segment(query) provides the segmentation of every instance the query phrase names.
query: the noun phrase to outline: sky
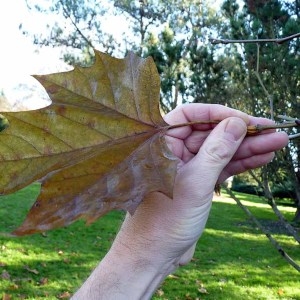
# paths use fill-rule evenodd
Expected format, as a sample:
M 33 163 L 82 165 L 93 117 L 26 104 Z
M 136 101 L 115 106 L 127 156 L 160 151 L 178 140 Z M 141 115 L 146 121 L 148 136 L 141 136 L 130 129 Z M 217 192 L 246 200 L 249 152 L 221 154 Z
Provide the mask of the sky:
M 42 107 L 49 104 L 49 99 L 41 85 L 30 75 L 37 74 L 44 74 L 64 71 L 71 68 L 60 60 L 60 51 L 51 47 L 41 48 L 32 44 L 32 38 L 24 36 L 19 28 L 20 23 L 25 23 L 26 29 L 36 31 L 36 28 L 43 28 L 47 22 L 47 16 L 39 14 L 32 10 L 28 9 L 25 0 L 10 0 L 8 1 L 0 1 L 0 38 L 1 42 L 0 55 L 0 93 L 3 92 L 6 98 L 12 103 L 19 100 L 30 98 L 25 105 L 30 109 Z M 114 20 L 112 24 L 106 24 L 116 39 L 122 35 L 122 26 L 117 26 Z M 20 89 L 20 85 L 26 86 L 28 89 Z M 214 5 L 221 0 L 216 0 Z M 48 99 L 42 102 L 41 99 Z
M 30 98 L 25 104 L 29 109 L 42 107 L 49 104 L 49 99 L 43 88 L 31 75 L 38 74 L 47 74 L 69 70 L 72 68 L 60 60 L 61 55 L 60 50 L 50 47 L 41 47 L 33 45 L 32 38 L 25 36 L 19 28 L 20 23 L 24 23 L 27 30 L 36 32 L 36 28 L 43 28 L 47 23 L 47 16 L 38 13 L 33 10 L 28 9 L 25 0 L 11 0 L 9 1 L 0 1 L 0 38 L 1 42 L 0 55 L 0 93 L 3 92 L 8 101 L 12 103 L 19 100 Z M 113 26 L 116 35 L 122 36 L 117 31 L 122 28 Z M 28 87 L 21 90 L 20 85 Z M 46 99 L 46 102 L 40 99 Z
M 17 87 L 21 84 L 32 86 L 36 93 L 32 97 L 47 98 L 43 89 L 31 75 L 36 74 L 42 74 L 60 71 L 66 69 L 66 65 L 59 60 L 59 52 L 51 48 L 41 50 L 34 46 L 31 39 L 23 35 L 19 28 L 20 22 L 32 20 L 28 23 L 32 26 L 39 26 L 40 22 L 39 17 L 33 15 L 28 9 L 24 0 L 0 1 L 0 38 L 1 42 L 0 55 L 0 92 L 3 91 L 7 99 L 13 102 L 21 97 L 26 96 L 26 91 L 18 91 Z M 30 107 L 36 107 L 36 101 L 32 101 Z M 40 101 L 43 107 L 46 102 Z

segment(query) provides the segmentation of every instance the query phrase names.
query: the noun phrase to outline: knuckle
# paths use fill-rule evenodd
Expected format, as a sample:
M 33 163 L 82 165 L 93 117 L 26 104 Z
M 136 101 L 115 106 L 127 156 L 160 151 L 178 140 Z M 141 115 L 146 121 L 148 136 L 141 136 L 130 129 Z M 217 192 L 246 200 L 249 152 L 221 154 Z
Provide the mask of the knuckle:
M 224 142 L 221 142 L 219 141 L 218 143 L 210 144 L 205 148 L 206 156 L 207 154 L 207 159 L 212 163 L 228 162 L 232 157 L 233 156 L 233 152 L 229 144 L 223 141 Z

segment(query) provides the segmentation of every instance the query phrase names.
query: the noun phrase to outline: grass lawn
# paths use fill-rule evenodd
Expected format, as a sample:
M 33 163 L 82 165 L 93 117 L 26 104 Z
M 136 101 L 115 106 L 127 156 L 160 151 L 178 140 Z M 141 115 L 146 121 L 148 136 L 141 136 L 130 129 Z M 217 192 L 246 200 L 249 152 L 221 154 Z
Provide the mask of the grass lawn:
M 155 295 L 153 299 L 205 299 L 209 300 L 282 299 L 300 299 L 300 274 L 285 262 L 262 233 L 250 224 L 242 210 L 223 194 L 222 198 L 216 196 L 206 230 L 198 244 L 193 261 L 187 266 L 183 267 L 167 278 Z M 84 280 L 109 248 L 124 216 L 122 212 L 113 212 L 89 226 L 85 226 L 83 222 L 77 222 L 69 227 L 51 231 L 47 233 L 18 238 L 0 236 L 0 299 L 68 299 Z M 0 232 L 10 232 L 21 223 L 38 192 L 38 185 L 34 184 L 12 195 L 0 197 Z M 270 208 L 261 201 L 258 197 L 239 194 L 258 219 L 269 220 L 277 220 Z M 291 257 L 299 263 L 300 259 L 299 245 L 291 238 L 282 234 L 274 234 L 275 238 L 280 242 Z M 287 207 L 280 207 L 286 218 L 291 220 L 295 209 Z

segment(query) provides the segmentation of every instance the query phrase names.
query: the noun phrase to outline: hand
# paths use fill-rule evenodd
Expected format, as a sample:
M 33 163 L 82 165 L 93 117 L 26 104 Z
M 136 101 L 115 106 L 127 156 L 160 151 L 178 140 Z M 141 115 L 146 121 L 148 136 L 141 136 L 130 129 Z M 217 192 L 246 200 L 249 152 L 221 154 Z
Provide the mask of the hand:
M 128 214 L 117 237 L 107 255 L 73 299 L 148 299 L 156 289 L 162 280 L 179 266 L 188 263 L 193 256 L 196 243 L 203 231 L 209 214 L 215 184 L 222 182 L 230 176 L 265 164 L 272 160 L 275 151 L 285 146 L 288 141 L 287 134 L 271 131 L 261 135 L 245 137 L 247 124 L 270 124 L 271 120 L 251 117 L 244 113 L 219 105 L 191 104 L 181 106 L 165 116 L 166 123 L 175 124 L 201 120 L 220 120 L 219 125 L 198 125 L 173 129 L 168 131 L 166 138 L 168 144 L 173 153 L 180 158 L 172 199 L 158 192 L 148 195 L 139 206 L 132 216 Z

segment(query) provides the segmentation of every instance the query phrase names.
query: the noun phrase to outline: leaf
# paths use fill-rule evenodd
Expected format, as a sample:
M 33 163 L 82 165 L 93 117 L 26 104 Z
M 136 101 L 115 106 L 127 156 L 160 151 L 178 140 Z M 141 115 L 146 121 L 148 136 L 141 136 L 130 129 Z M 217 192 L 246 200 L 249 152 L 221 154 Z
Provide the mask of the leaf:
M 5 270 L 3 270 L 1 276 L 2 279 L 6 280 L 10 280 L 10 276 L 9 272 L 8 272 Z
M 39 283 L 41 286 L 46 285 L 49 283 L 49 279 L 46 277 L 42 277 L 39 281 Z
M 277 293 L 279 296 L 283 296 L 284 294 L 284 290 L 280 288 L 279 288 L 277 292 Z
M 62 293 L 57 296 L 58 299 L 70 299 L 71 295 L 68 291 L 66 291 Z
M 38 275 L 39 273 L 39 271 L 35 269 L 32 269 L 27 266 L 24 266 L 24 269 L 31 273 L 34 273 L 32 274 Z
M 199 290 L 198 291 L 202 294 L 209 294 L 206 289 L 207 288 L 202 287 L 197 289 Z
M 10 300 L 13 298 L 8 294 L 4 293 L 2 296 L 2 300 Z
M 155 191 L 160 191 L 171 197 L 178 160 L 167 147 L 164 136 L 167 126 L 160 114 L 159 107 L 159 76 L 152 58 L 142 59 L 131 53 L 124 59 L 113 58 L 95 50 L 95 64 L 89 68 L 75 67 L 72 71 L 34 77 L 44 86 L 52 101 L 50 106 L 34 111 L 3 113 L 10 126 L 0 133 L 0 193 L 5 194 L 13 192 L 37 180 L 42 178 L 42 185 L 40 194 L 23 223 L 13 234 L 18 235 L 32 234 L 67 225 L 80 218 L 86 219 L 88 224 L 113 209 L 121 209 L 133 212 L 146 194 Z

